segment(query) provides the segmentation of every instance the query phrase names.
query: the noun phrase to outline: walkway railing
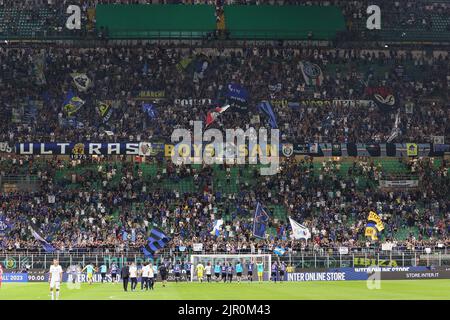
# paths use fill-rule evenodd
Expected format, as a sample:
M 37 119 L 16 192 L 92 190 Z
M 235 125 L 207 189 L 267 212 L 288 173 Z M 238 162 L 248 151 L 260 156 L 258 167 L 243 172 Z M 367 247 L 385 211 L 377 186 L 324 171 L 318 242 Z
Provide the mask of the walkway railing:
M 443 247 L 443 250 L 419 251 L 405 250 L 407 251 L 383 251 L 349 252 L 345 254 L 333 253 L 304 251 L 288 252 L 281 256 L 272 254 L 272 260 L 280 260 L 292 265 L 296 268 L 302 269 L 311 268 L 332 268 L 376 266 L 397 267 L 420 266 L 450 266 L 450 251 Z M 109 267 L 113 262 L 120 266 L 128 262 L 133 262 L 140 263 L 147 260 L 142 253 L 137 251 L 133 252 L 73 253 L 36 253 L 15 251 L 17 252 L 0 253 L 0 261 L 7 270 L 40 269 L 48 269 L 54 259 L 58 259 L 63 267 L 66 268 L 70 265 L 84 265 L 91 263 L 96 265 L 105 264 Z M 158 254 L 154 259 L 150 259 L 157 263 L 163 261 L 189 261 L 191 253 L 215 255 L 220 252 L 183 252 L 167 250 Z

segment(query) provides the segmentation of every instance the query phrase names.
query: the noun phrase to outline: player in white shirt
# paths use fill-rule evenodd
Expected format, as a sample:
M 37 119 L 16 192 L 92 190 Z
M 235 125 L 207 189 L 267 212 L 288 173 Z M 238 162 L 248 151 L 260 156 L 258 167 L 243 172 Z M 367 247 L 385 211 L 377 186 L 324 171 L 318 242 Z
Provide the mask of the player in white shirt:
M 60 299 L 59 298 L 60 290 L 60 284 L 62 280 L 63 272 L 62 268 L 59 264 L 59 261 L 56 259 L 53 260 L 53 265 L 50 266 L 49 277 L 51 300 L 55 300 L 55 290 L 56 292 L 56 300 Z
M 205 268 L 205 272 L 207 279 L 208 284 L 211 280 L 212 272 L 212 267 L 210 262 L 208 262 Z
M 148 266 L 149 267 L 148 274 L 149 289 L 154 290 L 154 279 L 156 278 L 157 266 L 156 268 L 150 262 Z
M 130 277 L 131 287 L 131 291 L 135 291 L 137 284 L 137 275 L 138 271 L 136 266 L 134 262 L 133 262 L 129 268 Z
M 149 286 L 149 280 L 148 280 L 150 269 L 148 262 L 144 262 L 143 266 L 141 270 L 141 291 L 145 289 L 146 290 L 148 290 Z

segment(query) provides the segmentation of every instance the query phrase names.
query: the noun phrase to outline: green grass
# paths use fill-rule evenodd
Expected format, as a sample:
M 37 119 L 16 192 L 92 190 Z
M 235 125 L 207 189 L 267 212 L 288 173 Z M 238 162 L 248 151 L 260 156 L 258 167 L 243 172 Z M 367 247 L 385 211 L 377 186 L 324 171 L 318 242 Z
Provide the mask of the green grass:
M 169 283 L 164 289 L 160 283 L 156 283 L 154 291 L 143 292 L 139 290 L 135 292 L 123 292 L 121 283 L 117 284 L 81 284 L 81 289 L 69 289 L 66 283 L 61 286 L 61 300 L 159 300 L 171 300 L 192 299 L 207 300 L 222 299 L 226 300 L 253 299 L 291 299 L 295 300 L 320 299 L 344 299 L 348 300 L 367 299 L 399 299 L 403 300 L 412 299 L 441 299 L 450 300 L 450 280 L 386 280 L 381 282 L 381 289 L 367 290 L 366 281 L 324 282 L 287 282 L 274 284 L 270 283 L 234 283 L 230 284 L 216 283 Z M 48 283 L 3 283 L 0 292 L 0 300 L 50 300 Z

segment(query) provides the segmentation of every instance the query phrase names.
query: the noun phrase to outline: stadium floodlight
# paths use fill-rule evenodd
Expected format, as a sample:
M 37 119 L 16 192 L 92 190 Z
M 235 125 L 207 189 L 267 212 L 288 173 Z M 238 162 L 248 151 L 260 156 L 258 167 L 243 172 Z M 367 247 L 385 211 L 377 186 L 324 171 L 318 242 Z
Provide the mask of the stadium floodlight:
M 243 267 L 243 279 L 247 280 L 248 268 L 249 263 L 253 263 L 254 268 L 252 277 L 253 281 L 257 281 L 258 277 L 257 272 L 257 264 L 263 263 L 264 270 L 263 273 L 263 281 L 270 281 L 270 269 L 272 262 L 270 254 L 194 254 L 190 256 L 191 266 L 191 282 L 198 281 L 196 270 L 196 266 L 201 263 L 205 266 L 209 262 L 213 268 L 217 264 L 221 265 L 230 263 L 234 267 L 239 261 Z

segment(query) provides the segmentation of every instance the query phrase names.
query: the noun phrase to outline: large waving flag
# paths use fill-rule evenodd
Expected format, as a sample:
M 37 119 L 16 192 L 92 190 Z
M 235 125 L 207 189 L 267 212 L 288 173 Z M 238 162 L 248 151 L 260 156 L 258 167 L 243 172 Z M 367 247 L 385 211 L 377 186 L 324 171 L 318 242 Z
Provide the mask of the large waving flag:
M 170 240 L 170 239 L 163 231 L 158 228 L 154 227 L 150 232 L 150 235 L 147 240 L 148 241 L 147 245 L 146 245 L 142 247 L 143 252 L 146 257 L 153 257 L 156 252 L 161 249 L 165 247 L 165 246 Z
M 7 217 L 0 216 L 0 235 L 4 235 L 13 228 L 13 223 L 7 222 L 9 221 L 5 218 Z
M 200 56 L 196 58 L 194 68 L 194 82 L 198 82 L 199 80 L 204 78 L 204 75 L 210 63 L 209 58 L 206 56 L 202 54 Z
M 267 101 L 263 101 L 258 104 L 258 109 L 263 112 L 267 115 L 269 119 L 269 123 L 273 129 L 277 128 L 277 124 L 276 117 L 273 111 L 271 104 Z
M 400 116 L 400 110 L 398 110 L 395 121 L 394 126 L 391 131 L 391 133 L 388 139 L 387 140 L 388 143 L 390 143 L 401 134 L 401 130 L 399 127 L 400 121 L 401 123 Z
M 278 246 L 272 251 L 279 256 L 282 256 L 286 251 L 285 249 L 279 246 Z
M 113 113 L 113 109 L 112 109 L 111 105 L 106 102 L 104 102 L 100 101 L 99 103 L 98 101 L 97 111 L 99 114 L 101 118 L 103 123 L 104 123 L 108 122 L 111 117 Z
M 73 79 L 75 85 L 80 92 L 84 92 L 88 90 L 88 89 L 91 85 L 91 81 L 88 76 L 84 73 L 72 73 L 71 75 Z
M 365 230 L 365 236 L 370 238 L 374 241 L 378 240 L 378 235 L 383 229 L 384 231 L 384 225 L 381 219 L 376 212 L 372 211 L 369 212 L 368 221 Z
M 311 86 L 315 85 L 320 87 L 324 79 L 322 71 L 319 65 L 306 61 L 302 61 L 304 62 L 300 62 L 300 66 L 306 85 Z
M 207 114 L 206 121 L 206 127 L 213 123 L 216 120 L 220 114 L 224 113 L 230 106 L 231 105 L 227 105 L 222 107 L 217 107 L 213 110 L 208 112 Z
M 75 115 L 85 103 L 82 99 L 77 96 L 76 97 L 72 91 L 73 90 L 69 90 L 64 101 L 63 106 L 64 110 L 69 117 L 71 117 Z
M 153 104 L 149 103 L 143 103 L 142 107 L 142 111 L 151 119 L 155 119 L 157 117 L 157 113 L 155 108 Z
M 384 225 L 381 219 L 377 213 L 373 211 L 371 211 L 369 212 L 368 221 L 370 221 L 375 222 L 375 226 L 378 232 L 381 232 L 383 229 L 384 231 Z
M 370 222 L 366 224 L 365 232 L 365 236 L 370 238 L 375 241 L 378 240 L 378 236 L 376 227 L 374 223 Z
M 225 97 L 237 103 L 246 103 L 249 98 L 249 94 L 247 90 L 239 84 L 233 83 L 229 83 L 226 88 Z
M 178 64 L 176 66 L 177 69 L 180 73 L 186 71 L 190 65 L 191 63 L 194 59 L 193 57 L 187 56 L 180 60 Z
M 297 240 L 301 239 L 305 239 L 306 240 L 310 238 L 311 238 L 311 234 L 308 228 L 296 222 L 296 221 L 289 217 L 289 219 L 291 226 L 292 230 L 292 234 L 293 238 Z
M 256 237 L 264 239 L 267 226 L 269 219 L 269 215 L 259 202 L 258 201 L 257 206 L 255 212 L 253 224 L 253 235 Z
M 223 219 L 217 219 L 219 220 L 215 220 L 214 224 L 213 229 L 211 232 L 212 235 L 219 236 L 220 234 L 221 229 L 223 224 Z
M 45 251 L 46 252 L 54 252 L 56 249 L 40 234 L 32 227 L 30 225 L 30 229 L 33 236 L 36 240 L 40 242 L 43 247 L 43 248 Z
M 367 86 L 365 89 L 365 93 L 382 112 L 392 112 L 398 109 L 398 100 L 396 97 L 396 93 L 393 88 L 389 86 L 385 86 L 381 85 L 382 86 Z

